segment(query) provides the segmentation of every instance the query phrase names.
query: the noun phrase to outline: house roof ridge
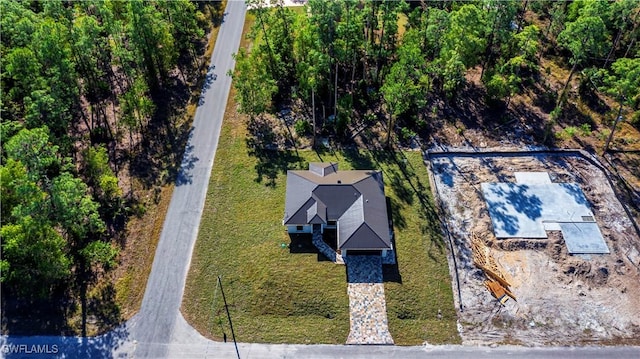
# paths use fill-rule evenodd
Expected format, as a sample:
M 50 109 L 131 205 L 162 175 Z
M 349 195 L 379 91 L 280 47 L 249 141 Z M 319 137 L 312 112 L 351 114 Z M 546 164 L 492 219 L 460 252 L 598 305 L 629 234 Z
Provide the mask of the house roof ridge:
M 392 242 L 387 243 L 383 238 L 379 236 L 377 232 L 365 221 L 363 224 L 365 226 L 374 233 L 376 238 L 384 245 L 389 247 L 391 243 Z
M 311 170 L 288 170 L 287 188 L 285 206 L 285 224 L 298 224 L 326 223 L 330 220 L 338 220 L 338 247 L 346 249 L 386 249 L 391 248 L 391 241 L 389 237 L 389 227 L 383 180 L 383 172 L 378 169 L 347 170 L 329 173 L 321 176 Z M 331 162 L 321 162 L 316 167 L 325 166 L 338 166 Z M 290 217 L 286 214 L 294 212 Z
M 363 171 L 372 172 L 366 176 L 352 183 L 352 185 L 355 185 L 363 181 L 373 177 L 374 173 L 375 174 L 383 173 L 379 170 L 360 170 L 358 171 Z
M 348 239 L 341 244 L 341 246 L 338 242 L 339 248 L 343 248 L 346 244 L 354 238 L 353 235 L 355 233 L 366 223 L 362 222 L 351 234 Z

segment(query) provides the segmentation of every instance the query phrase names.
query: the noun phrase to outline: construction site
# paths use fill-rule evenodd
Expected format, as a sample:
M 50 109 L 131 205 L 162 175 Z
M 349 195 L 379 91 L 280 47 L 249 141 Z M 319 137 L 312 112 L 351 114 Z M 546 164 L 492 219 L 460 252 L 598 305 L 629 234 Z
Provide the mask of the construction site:
M 443 225 L 452 254 L 449 259 L 455 302 L 458 312 L 458 328 L 464 344 L 475 345 L 509 344 L 530 346 L 547 345 L 599 345 L 640 344 L 640 238 L 635 220 L 615 194 L 608 177 L 596 160 L 578 152 L 469 152 L 449 150 L 427 153 L 433 190 L 442 212 Z

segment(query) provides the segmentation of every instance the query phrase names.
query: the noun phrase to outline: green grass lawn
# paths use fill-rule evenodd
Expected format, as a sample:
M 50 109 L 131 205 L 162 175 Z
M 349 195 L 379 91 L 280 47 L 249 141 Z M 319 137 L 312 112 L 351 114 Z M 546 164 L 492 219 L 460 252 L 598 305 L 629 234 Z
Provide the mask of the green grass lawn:
M 349 331 L 349 320 L 346 270 L 344 266 L 320 260 L 316 253 L 291 253 L 288 247 L 290 239 L 282 223 L 287 169 L 307 169 L 309 161 L 338 161 L 340 169 L 382 169 L 394 225 L 398 267 L 385 269 L 385 290 L 390 330 L 396 344 L 404 345 L 451 343 L 459 343 L 446 251 L 431 198 L 427 173 L 419 153 L 413 152 L 392 154 L 381 151 L 356 150 L 318 153 L 312 151 L 288 152 L 250 150 L 247 146 L 247 118 L 236 112 L 235 93 L 232 89 L 227 107 L 200 228 L 187 280 L 182 310 L 185 317 L 202 335 L 219 340 L 231 334 L 220 292 L 217 288 L 217 275 L 221 276 L 237 340 L 243 342 L 284 343 L 317 343 L 344 344 Z M 248 13 L 245 33 L 255 19 Z M 248 40 L 243 37 L 242 46 L 248 46 Z M 442 317 L 437 319 L 439 309 Z
M 341 169 L 382 168 L 393 219 L 399 264 L 397 273 L 387 267 L 385 287 L 390 330 L 396 344 L 407 345 L 430 343 L 457 343 L 456 319 L 445 249 L 432 206 L 426 171 L 419 153 L 412 152 L 393 155 L 387 152 L 352 151 L 318 154 L 312 151 L 288 152 L 265 151 L 251 156 L 247 148 L 245 118 L 235 113 L 235 105 L 228 106 L 209 187 L 206 202 L 185 291 L 183 312 L 188 321 L 204 335 L 217 339 L 230 334 L 220 291 L 215 289 L 217 276 L 221 275 L 237 339 L 244 342 L 295 343 L 344 343 L 349 331 L 348 299 L 345 267 L 321 260 L 316 253 L 291 253 L 287 246 L 290 240 L 282 223 L 285 196 L 286 168 L 297 169 L 306 168 L 309 161 L 337 161 Z M 443 319 L 437 319 L 438 309 Z

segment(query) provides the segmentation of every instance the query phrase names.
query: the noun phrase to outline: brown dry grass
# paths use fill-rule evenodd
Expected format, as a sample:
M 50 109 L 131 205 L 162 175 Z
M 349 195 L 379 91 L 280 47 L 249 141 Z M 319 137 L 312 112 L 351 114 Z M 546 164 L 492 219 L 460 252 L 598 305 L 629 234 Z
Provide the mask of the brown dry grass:
M 140 218 L 134 217 L 129 221 L 127 228 L 127 239 L 125 247 L 121 250 L 119 266 L 110 276 L 110 280 L 115 283 L 117 304 L 120 308 L 122 320 L 128 320 L 138 311 L 141 305 L 146 285 L 151 269 L 157 245 L 174 188 L 174 184 L 167 184 L 163 186 L 144 190 L 140 189 L 136 192 L 143 200 L 145 212 Z M 195 114 L 200 88 L 197 84 L 192 96 L 196 101 L 190 101 L 186 108 L 181 111 L 182 117 L 178 123 L 191 123 Z M 202 57 L 203 64 L 208 64 L 216 43 L 219 27 L 212 26 L 208 39 L 207 47 Z M 226 8 L 226 0 L 221 4 L 221 9 Z M 207 66 L 203 66 L 202 72 L 206 74 Z
M 131 220 L 127 228 L 128 238 L 125 248 L 121 250 L 120 265 L 113 275 L 116 289 L 116 301 L 121 306 L 122 320 L 128 320 L 135 314 L 140 307 L 152 265 L 154 256 L 170 201 L 174 186 L 170 184 L 162 187 L 158 196 L 159 200 L 157 204 L 151 198 L 147 199 L 147 211 L 142 217 Z

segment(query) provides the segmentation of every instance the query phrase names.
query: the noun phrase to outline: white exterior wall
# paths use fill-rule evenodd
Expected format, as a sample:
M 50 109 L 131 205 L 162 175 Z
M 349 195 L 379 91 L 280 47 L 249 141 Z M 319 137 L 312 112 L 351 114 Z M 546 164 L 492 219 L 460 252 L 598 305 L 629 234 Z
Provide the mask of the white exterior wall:
M 296 225 L 288 225 L 287 227 L 288 233 L 312 233 L 312 225 L 305 225 L 301 226 L 304 228 L 302 230 L 298 230 Z

